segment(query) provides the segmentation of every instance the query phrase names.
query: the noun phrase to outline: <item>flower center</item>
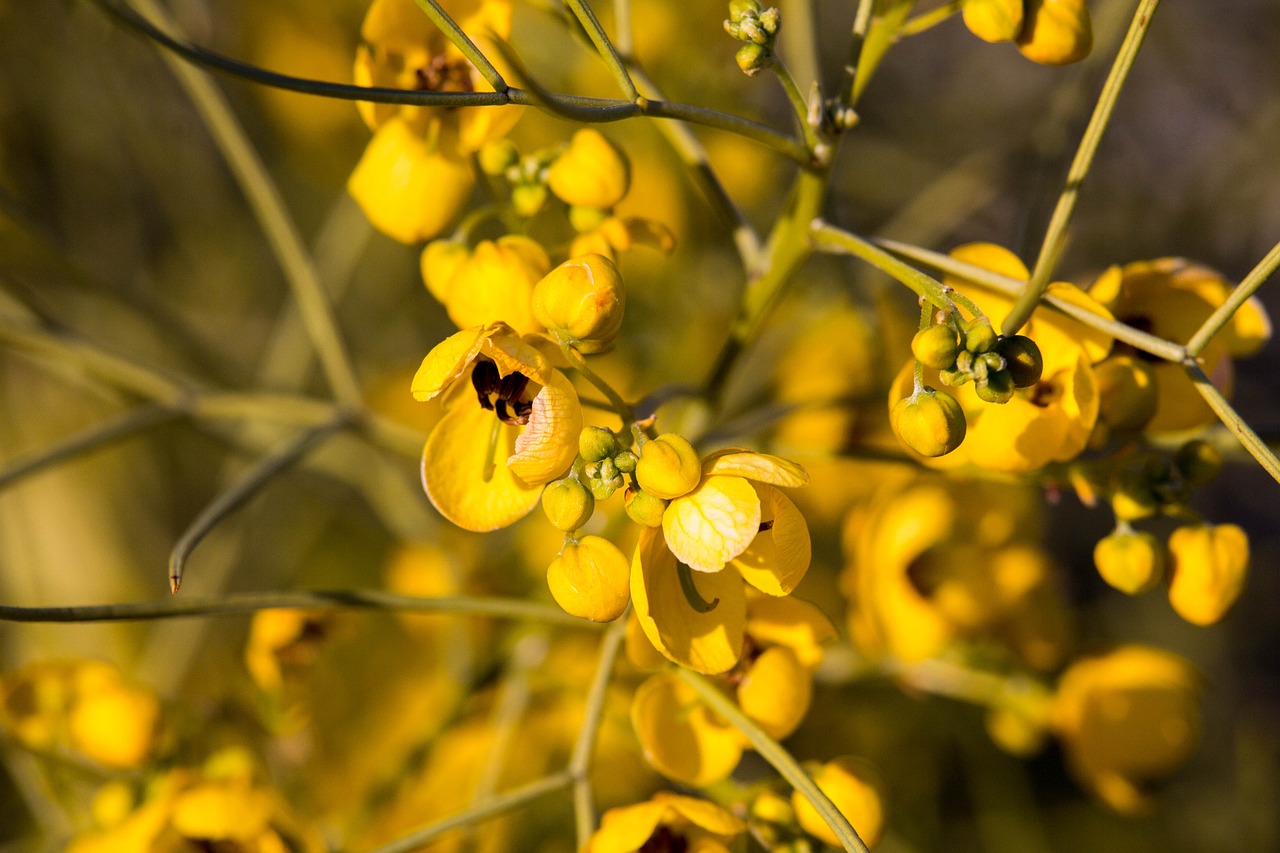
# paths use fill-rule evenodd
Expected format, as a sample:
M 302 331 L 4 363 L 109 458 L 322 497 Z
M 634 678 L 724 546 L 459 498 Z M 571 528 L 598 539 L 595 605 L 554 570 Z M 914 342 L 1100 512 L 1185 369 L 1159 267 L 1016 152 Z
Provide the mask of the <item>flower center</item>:
M 515 425 L 527 425 L 532 411 L 532 402 L 522 398 L 530 380 L 520 372 L 513 372 L 504 377 L 500 375 L 496 365 L 493 361 L 481 359 L 477 361 L 471 375 L 471 381 L 481 407 L 496 412 L 498 419 L 505 423 Z
M 639 849 L 636 853 L 685 853 L 688 849 L 688 840 L 674 833 L 669 827 L 659 826 L 644 844 Z
M 474 92 L 471 74 L 471 65 L 467 60 L 459 58 L 451 59 L 442 55 L 432 56 L 426 66 L 416 68 L 417 88 L 421 90 L 439 92 Z

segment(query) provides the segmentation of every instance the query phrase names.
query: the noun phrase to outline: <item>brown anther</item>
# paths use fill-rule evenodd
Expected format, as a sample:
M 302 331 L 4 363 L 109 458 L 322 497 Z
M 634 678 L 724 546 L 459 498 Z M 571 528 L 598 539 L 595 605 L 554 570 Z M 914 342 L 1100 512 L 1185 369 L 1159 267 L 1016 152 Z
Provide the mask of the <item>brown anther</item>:
M 685 853 L 688 849 L 688 841 L 682 836 L 675 834 L 668 826 L 659 826 L 639 849 L 636 853 Z
M 488 360 L 477 360 L 471 375 L 471 381 L 481 407 L 487 410 L 495 411 L 499 419 L 505 423 L 516 425 L 527 425 L 532 412 L 532 402 L 521 398 L 528 386 L 529 378 L 518 372 L 513 372 L 504 377 L 500 376 L 496 364 Z
M 759 525 L 758 532 L 764 532 L 772 529 L 774 525 L 774 520 L 769 520 L 767 521 L 762 521 Z
M 415 69 L 419 90 L 438 92 L 470 92 L 474 91 L 471 75 L 471 65 L 465 59 L 451 59 L 441 55 L 432 57 L 426 66 Z

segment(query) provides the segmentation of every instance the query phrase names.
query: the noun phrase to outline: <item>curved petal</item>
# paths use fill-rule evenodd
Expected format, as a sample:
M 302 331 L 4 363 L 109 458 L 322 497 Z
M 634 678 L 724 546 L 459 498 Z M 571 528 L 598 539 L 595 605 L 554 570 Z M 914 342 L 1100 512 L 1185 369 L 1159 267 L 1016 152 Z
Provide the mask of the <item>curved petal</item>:
M 583 426 L 583 417 L 577 394 L 570 381 L 557 371 L 551 370 L 546 373 L 550 381 L 534 398 L 528 423 L 515 440 L 514 453 L 507 459 L 507 466 L 515 476 L 530 485 L 540 485 L 549 482 L 564 473 L 572 464 L 578 453 L 578 438 Z
M 737 700 L 743 711 L 760 725 L 774 739 L 785 739 L 800 725 L 808 711 L 812 697 L 812 678 L 809 671 L 789 648 L 776 646 L 767 649 L 753 661 L 736 689 Z
M 807 601 L 790 596 L 775 597 L 749 592 L 747 601 L 748 617 L 748 633 L 757 644 L 782 646 L 791 650 L 802 664 L 810 669 L 816 668 L 823 658 L 822 644 L 837 637 L 835 626 L 819 608 Z
M 462 376 L 470 364 L 485 347 L 488 339 L 496 333 L 498 327 L 491 327 L 467 329 L 457 332 L 435 346 L 423 360 L 412 381 L 411 390 L 414 398 L 420 401 L 431 400 Z
M 772 522 L 772 529 L 760 531 L 745 551 L 730 561 L 746 581 L 758 590 L 774 596 L 784 596 L 790 594 L 806 574 L 811 558 L 811 543 L 806 521 L 796 506 L 782 492 L 767 485 L 756 485 L 755 490 L 760 500 L 762 525 Z
M 713 803 L 703 800 L 664 792 L 660 792 L 654 796 L 655 801 L 662 801 L 689 823 L 711 834 L 727 838 L 741 833 L 746 830 L 746 825 L 740 819 Z
M 726 448 L 708 455 L 702 462 L 702 472 L 704 477 L 716 475 L 735 476 L 780 487 L 800 487 L 808 484 L 809 476 L 801 465 L 779 457 L 738 448 Z
M 610 809 L 604 813 L 599 830 L 593 835 L 587 847 L 587 853 L 633 853 L 641 848 L 653 834 L 669 810 L 666 804 L 654 801 L 629 806 Z
M 486 343 L 483 353 L 494 361 L 501 377 L 518 371 L 537 384 L 545 386 L 551 384 L 551 377 L 552 370 L 546 358 L 541 352 L 504 323 L 494 323 L 499 331 L 491 336 Z
M 668 545 L 677 558 L 699 572 L 717 572 L 729 561 L 746 550 L 759 531 L 761 516 L 760 500 L 750 483 L 739 477 L 705 477 L 693 491 L 672 501 L 663 515 L 663 530 Z
M 631 708 L 632 723 L 647 762 L 665 776 L 686 785 L 702 787 L 728 777 L 740 760 L 743 749 L 743 737 L 735 728 L 716 717 L 699 698 L 693 688 L 672 674 L 663 673 L 650 677 L 636 690 Z
M 734 572 L 690 573 L 699 596 L 706 602 L 719 602 L 711 609 L 702 613 L 690 604 L 681 585 L 677 561 L 658 530 L 646 527 L 641 533 L 631 568 L 631 595 L 637 618 L 649 641 L 670 660 L 704 674 L 717 674 L 732 669 L 741 655 L 745 630 L 746 601 L 743 581 Z
M 428 438 L 423 452 L 422 475 L 424 487 L 431 502 L 445 518 L 462 528 L 477 532 L 484 532 L 507 526 L 525 515 L 538 504 L 542 486 L 529 486 L 514 476 L 501 459 L 512 450 L 517 427 L 501 424 L 497 452 L 491 457 L 490 439 L 495 419 L 494 414 L 474 405 L 456 405 L 446 412 Z M 484 473 L 492 465 L 492 474 L 486 481 Z

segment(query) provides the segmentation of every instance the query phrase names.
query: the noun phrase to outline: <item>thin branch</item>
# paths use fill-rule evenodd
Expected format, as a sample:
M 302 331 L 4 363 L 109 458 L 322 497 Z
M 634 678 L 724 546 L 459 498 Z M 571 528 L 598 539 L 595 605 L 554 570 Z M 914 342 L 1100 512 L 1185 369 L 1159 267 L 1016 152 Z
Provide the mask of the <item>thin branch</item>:
M 584 0 L 565 0 L 566 4 L 577 18 L 626 97 L 630 101 L 635 101 L 641 97 L 621 55 L 614 46 L 594 13 Z
M 354 609 L 453 614 L 539 622 L 594 631 L 601 626 L 568 614 L 559 608 L 518 599 L 466 596 L 420 597 L 393 594 L 377 590 L 348 589 L 237 593 L 214 596 L 190 596 L 152 601 L 80 606 L 28 607 L 0 605 L 0 621 L 31 623 L 81 623 L 147 621 L 200 617 L 224 617 L 277 609 L 304 609 L 317 610 Z
M 144 405 L 125 412 L 113 419 L 90 427 L 53 445 L 34 455 L 19 460 L 0 472 L 0 489 L 6 488 L 26 477 L 39 472 L 51 466 L 89 453 L 110 444 L 130 437 L 153 426 L 179 419 L 184 414 L 175 410 L 153 405 Z
M 413 0 L 424 11 L 449 39 L 478 70 L 495 92 L 505 92 L 509 87 L 498 71 L 436 0 Z
M 703 676 L 684 668 L 676 668 L 677 675 L 693 688 L 711 709 L 741 731 L 760 755 L 788 782 L 807 799 L 835 834 L 846 851 L 869 853 L 868 848 L 845 817 L 785 748 L 767 734 L 732 701 Z
M 569 764 L 569 773 L 575 778 L 573 794 L 578 847 L 582 849 L 596 828 L 596 817 L 589 774 L 597 733 L 603 717 L 608 685 L 625 636 L 626 618 L 625 614 L 609 626 L 601 642 L 597 667 L 585 703 L 583 720 Z
M 1235 410 L 1222 394 L 1212 383 L 1204 372 L 1199 363 L 1189 358 L 1184 366 L 1196 389 L 1218 416 L 1227 429 L 1231 431 L 1243 446 L 1254 458 L 1276 481 L 1280 483 L 1280 459 Z
M 277 475 L 300 459 L 317 443 L 348 425 L 349 418 L 339 417 L 328 423 L 307 430 L 264 459 L 241 480 L 216 497 L 197 517 L 180 537 L 169 558 L 169 576 L 171 592 L 177 593 L 181 584 L 185 565 L 190 555 L 207 534 L 219 523 L 254 496 Z
M 561 772 L 495 797 L 486 802 L 420 829 L 386 845 L 377 848 L 370 853 L 407 853 L 419 849 L 447 832 L 474 824 L 520 807 L 566 788 L 573 782 L 572 774 Z
M 871 242 L 848 232 L 815 219 L 811 233 L 816 248 L 853 255 L 871 264 L 894 278 L 940 309 L 954 310 L 950 297 L 941 283 L 900 260 Z
M 1100 95 L 1069 170 L 1063 188 L 1051 217 L 1028 287 L 1023 290 L 1002 325 L 1002 333 L 1013 335 L 1025 324 L 1048 285 L 1058 258 L 1065 244 L 1067 228 L 1072 217 L 1080 189 L 1086 177 L 1121 90 L 1144 38 L 1159 0 L 1141 0 Z
M 1277 243 L 1231 293 L 1227 299 L 1202 325 L 1187 343 L 1186 348 L 1188 355 L 1194 357 L 1199 356 L 1212 338 L 1216 334 L 1229 322 L 1236 312 L 1280 266 L 1280 243 Z

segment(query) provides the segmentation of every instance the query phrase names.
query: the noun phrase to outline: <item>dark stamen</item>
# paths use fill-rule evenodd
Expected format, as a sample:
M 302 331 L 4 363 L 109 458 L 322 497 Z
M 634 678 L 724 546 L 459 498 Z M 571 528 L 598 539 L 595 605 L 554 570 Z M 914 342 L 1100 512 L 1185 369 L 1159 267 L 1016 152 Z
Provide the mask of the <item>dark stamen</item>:
M 759 525 L 758 532 L 762 532 L 767 531 L 772 529 L 774 525 L 774 521 L 772 519 L 767 521 L 762 521 Z
M 477 361 L 471 375 L 471 381 L 478 398 L 481 407 L 493 411 L 494 407 L 488 396 L 499 389 L 501 382 L 496 365 L 491 361 Z

